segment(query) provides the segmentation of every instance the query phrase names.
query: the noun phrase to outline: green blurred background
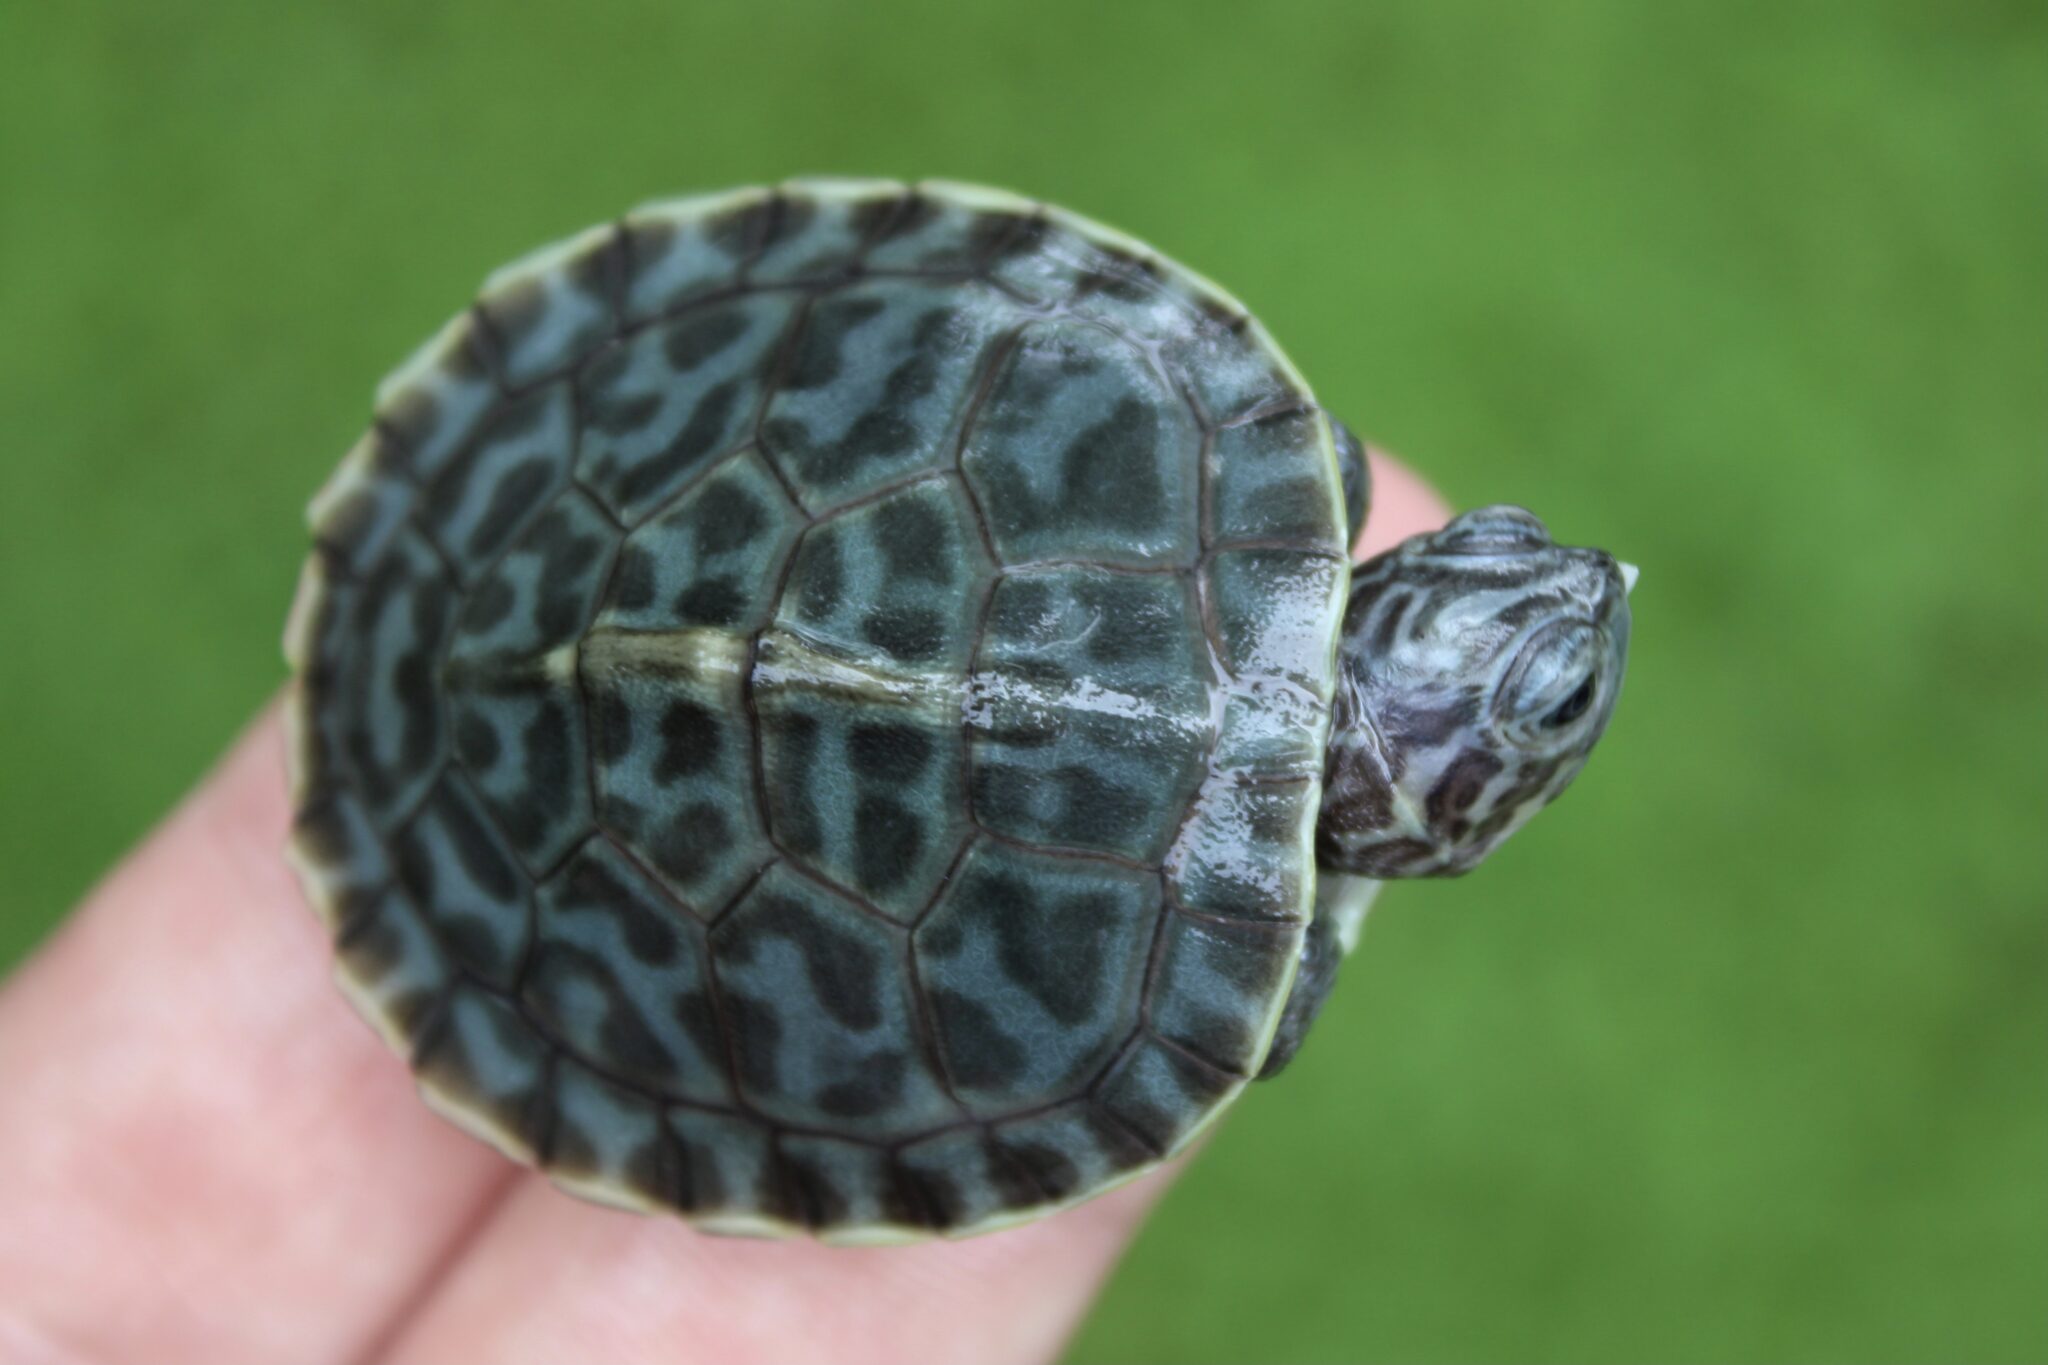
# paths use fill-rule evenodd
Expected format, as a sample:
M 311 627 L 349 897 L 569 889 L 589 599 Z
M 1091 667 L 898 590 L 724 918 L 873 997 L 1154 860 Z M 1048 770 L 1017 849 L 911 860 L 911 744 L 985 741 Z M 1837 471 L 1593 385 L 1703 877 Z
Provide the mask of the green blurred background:
M 1409 458 L 1460 503 L 1512 499 L 1644 566 L 1629 691 L 1605 747 L 1570 798 L 1468 880 L 1392 889 L 1309 1049 L 1284 1081 L 1252 1097 L 1164 1205 L 1072 1349 L 1076 1361 L 1996 1361 L 2048 1359 L 2048 563 L 2048 193 L 2048 12 L 2031 0 L 1816 5 L 1738 0 L 1283 4 L 672 4 L 13 4 L 0 13 L 0 959 L 23 954 L 282 680 L 276 640 L 302 547 L 300 505 L 365 421 L 369 387 L 501 260 L 651 195 L 822 170 L 989 180 L 1060 201 L 1157 242 L 1258 308 L 1338 414 Z

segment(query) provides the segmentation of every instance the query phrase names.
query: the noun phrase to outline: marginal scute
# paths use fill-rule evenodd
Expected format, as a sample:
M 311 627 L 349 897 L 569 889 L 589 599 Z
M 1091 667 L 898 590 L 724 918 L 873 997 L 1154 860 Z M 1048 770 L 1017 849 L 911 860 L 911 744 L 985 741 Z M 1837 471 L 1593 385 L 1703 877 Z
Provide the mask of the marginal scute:
M 1212 558 L 1207 575 L 1223 660 L 1234 677 L 1270 679 L 1300 688 L 1327 701 L 1334 683 L 1332 660 L 1338 624 L 1343 613 L 1349 573 L 1347 561 L 1326 552 L 1285 548 L 1251 548 L 1222 551 Z
M 380 826 L 395 821 L 435 777 L 445 756 L 445 734 L 434 674 L 456 606 L 455 588 L 445 580 L 440 558 L 409 530 L 349 600 L 347 611 L 328 617 L 323 634 L 335 644 L 332 668 L 306 691 L 316 730 L 331 731 L 338 759 Z
M 792 1186 L 769 1128 L 758 1120 L 712 1110 L 677 1105 L 668 1111 L 668 1124 L 675 1152 L 682 1206 L 707 1231 L 760 1236 L 786 1236 L 802 1225 Z
M 993 1125 L 999 1152 L 1038 1192 L 1041 1202 L 1057 1205 L 1109 1186 L 1144 1170 L 1161 1158 L 1161 1151 L 1118 1121 L 1098 1101 L 1083 1099 Z
M 455 973 L 417 908 L 398 890 L 389 888 L 340 919 L 335 938 L 336 979 L 357 1009 L 395 1050 L 408 1055 L 441 1010 Z
M 638 324 L 681 307 L 693 300 L 735 286 L 739 271 L 755 248 L 770 211 L 771 193 L 765 189 L 751 188 L 716 194 L 658 201 L 637 208 L 627 215 L 622 226 L 628 265 L 623 307 L 626 323 Z
M 643 1093 L 617 1085 L 571 1059 L 558 1059 L 555 1065 L 551 1151 L 546 1169 L 550 1177 L 563 1187 L 583 1197 L 636 1210 L 680 1207 L 661 1106 Z
M 1150 998 L 1149 1025 L 1155 1034 L 1207 1063 L 1213 1070 L 1245 1078 L 1254 1075 L 1263 1060 L 1300 957 L 1304 927 L 1220 921 L 1176 913 L 1167 916 L 1158 978 Z
M 308 899 L 330 930 L 335 932 L 369 910 L 393 876 L 383 843 L 354 794 L 336 785 L 306 797 L 294 816 L 291 856 Z
M 869 272 L 951 273 L 978 270 L 1035 209 L 1029 201 L 1007 194 L 971 190 L 926 181 L 913 189 L 911 198 L 868 247 L 863 266 Z
M 416 1072 L 433 1107 L 576 1194 L 634 1209 L 674 1209 L 709 1231 L 870 1243 L 977 1232 L 1036 1217 L 1139 1174 L 1187 1142 L 1261 1065 L 1318 893 L 1310 867 L 1348 536 L 1330 426 L 1289 364 L 1234 299 L 1130 237 L 1009 194 L 942 182 L 803 181 L 650 206 L 516 261 L 378 390 L 375 421 L 308 510 L 314 542 L 288 628 L 294 867 L 334 937 L 341 988 Z
M 1221 1106 L 1246 1083 L 1243 1078 L 1218 1070 L 1214 1065 L 1149 1036 L 1128 1051 L 1096 1091 L 1096 1099 L 1108 1121 L 1160 1157 L 1181 1151 L 1220 1111 Z
M 499 400 L 500 392 L 491 363 L 489 341 L 473 311 L 459 313 L 377 386 L 375 401 L 376 416 L 404 450 L 410 476 L 422 484 L 436 477 Z
M 804 1134 L 789 1134 L 778 1140 L 783 1161 L 806 1224 L 828 1241 L 886 1243 L 902 1239 L 902 1232 L 928 1227 L 933 1220 L 918 1200 L 915 1187 L 902 1178 L 889 1154 L 873 1145 Z
M 896 1154 L 901 1177 L 915 1189 L 917 1199 L 943 1229 L 975 1228 L 1001 1222 L 1011 1211 L 1039 1206 L 1045 1198 L 1017 1161 L 998 1147 L 988 1132 L 980 1127 L 958 1127 L 903 1147 Z
M 778 196 L 779 209 L 770 224 L 766 238 L 746 269 L 747 283 L 756 286 L 820 282 L 845 277 L 862 258 L 865 245 L 901 206 L 907 187 L 895 181 L 846 179 L 800 182 Z
M 1319 792 L 1311 777 L 1277 783 L 1247 782 L 1236 774 L 1218 771 L 1205 781 L 1189 818 L 1166 861 L 1167 885 L 1179 904 L 1214 915 L 1246 919 L 1302 919 L 1308 915 L 1312 877 L 1303 854 L 1313 837 Z
M 622 282 L 624 247 L 617 229 L 608 225 L 593 228 L 534 252 L 494 272 L 486 281 L 477 305 L 496 342 L 501 383 L 516 389 L 577 362 L 616 329 L 613 303 Z
M 501 997 L 468 983 L 453 984 L 430 1031 L 415 1040 L 413 1061 L 422 1089 L 441 1111 L 505 1153 L 528 1164 L 537 1164 L 548 1142 L 550 1052 L 529 1021 Z
M 316 544 L 322 549 L 329 564 L 344 575 L 359 576 L 376 563 L 418 503 L 418 488 L 407 478 L 405 453 L 385 430 L 373 426 L 354 446 L 308 507 L 307 518 Z
M 1289 540 L 1308 545 L 1343 544 L 1348 537 L 1342 489 L 1333 476 L 1334 449 L 1326 416 L 1310 409 L 1281 412 L 1217 431 L 1210 460 L 1212 475 L 1212 542 Z

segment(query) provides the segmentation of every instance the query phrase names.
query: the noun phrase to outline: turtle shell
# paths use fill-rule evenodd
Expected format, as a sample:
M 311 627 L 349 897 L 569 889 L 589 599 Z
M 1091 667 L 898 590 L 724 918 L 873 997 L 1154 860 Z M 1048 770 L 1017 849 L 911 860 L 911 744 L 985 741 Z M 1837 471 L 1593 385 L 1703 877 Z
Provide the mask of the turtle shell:
M 956 185 L 815 181 L 653 204 L 499 270 L 474 302 L 378 389 L 375 422 L 310 508 L 315 541 L 290 624 L 296 867 L 336 940 L 340 985 L 412 1067 L 435 1108 L 575 1192 L 625 1206 L 674 1210 L 713 1230 L 872 1241 L 983 1230 L 1070 1204 L 1177 1152 L 1261 1069 L 1314 909 L 1312 846 L 1348 558 L 1332 427 L 1279 349 L 1229 296 L 1121 234 L 1007 194 Z

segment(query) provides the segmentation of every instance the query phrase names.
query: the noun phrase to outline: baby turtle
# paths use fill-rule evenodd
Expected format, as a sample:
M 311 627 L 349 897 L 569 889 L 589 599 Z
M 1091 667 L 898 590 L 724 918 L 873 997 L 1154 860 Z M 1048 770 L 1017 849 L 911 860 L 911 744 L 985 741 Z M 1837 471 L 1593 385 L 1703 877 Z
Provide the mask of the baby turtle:
M 1353 942 L 1373 879 L 1462 873 L 1571 781 L 1610 717 L 1629 635 L 1625 570 L 1602 551 L 1558 547 L 1528 512 L 1491 506 L 1354 568 L 1348 554 L 1369 502 L 1363 452 L 1240 303 L 1137 241 L 1055 208 L 961 184 L 811 181 L 653 204 L 512 264 L 377 392 L 375 422 L 310 508 L 314 539 L 289 629 L 296 868 L 336 941 L 339 983 L 450 1119 L 588 1198 L 677 1212 L 709 1231 L 880 1241 L 989 1230 L 1070 1205 L 1159 1164 L 1295 1051 Z

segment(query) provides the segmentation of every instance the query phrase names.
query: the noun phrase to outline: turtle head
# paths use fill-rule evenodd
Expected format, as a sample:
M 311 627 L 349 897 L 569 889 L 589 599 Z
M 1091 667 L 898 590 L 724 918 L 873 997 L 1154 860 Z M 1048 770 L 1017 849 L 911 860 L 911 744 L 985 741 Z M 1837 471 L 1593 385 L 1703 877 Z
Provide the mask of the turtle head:
M 1329 869 L 1377 878 L 1455 874 L 1467 871 L 1570 783 L 1607 725 L 1623 680 L 1630 624 L 1627 596 L 1636 572 L 1600 550 L 1555 545 L 1541 520 L 1518 507 L 1493 505 L 1461 515 L 1437 532 L 1415 536 L 1355 569 L 1343 624 L 1336 703 L 1317 838 L 1319 862 Z

